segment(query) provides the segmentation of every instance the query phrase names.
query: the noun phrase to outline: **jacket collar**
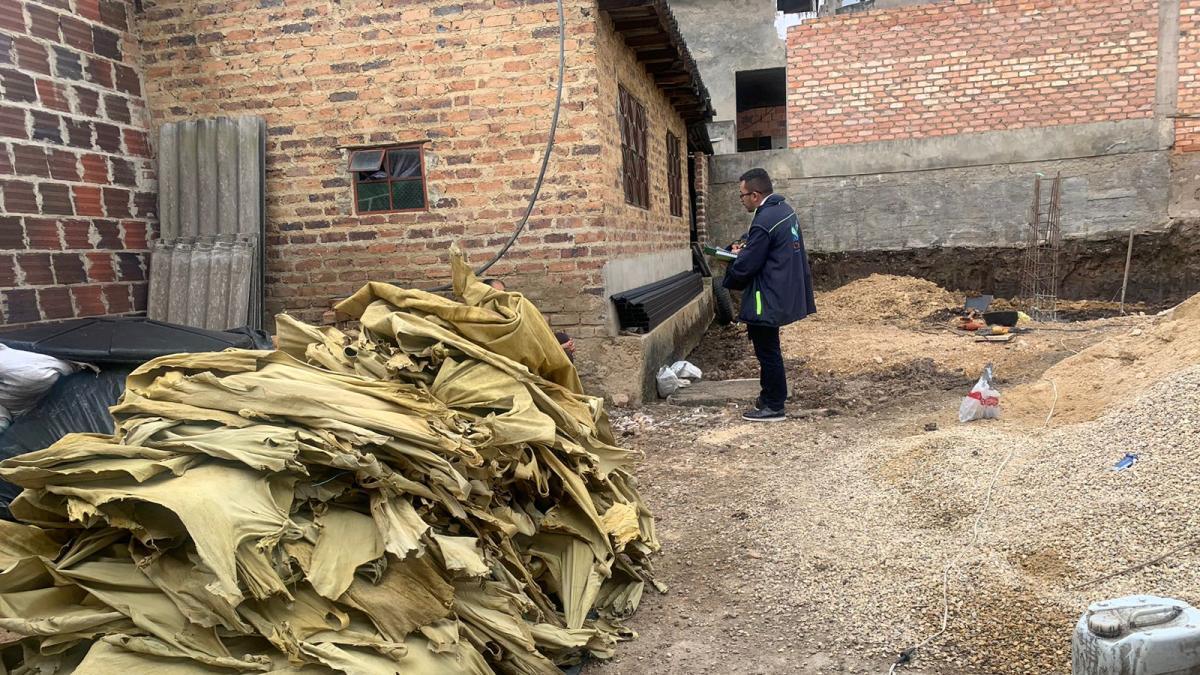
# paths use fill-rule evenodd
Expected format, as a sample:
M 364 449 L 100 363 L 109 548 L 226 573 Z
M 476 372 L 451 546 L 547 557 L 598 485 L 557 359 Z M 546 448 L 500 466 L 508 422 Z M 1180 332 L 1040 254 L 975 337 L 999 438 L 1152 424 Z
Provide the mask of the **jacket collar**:
M 765 200 L 755 209 L 757 210 L 767 206 L 773 206 L 786 200 L 784 197 L 773 192 L 770 196 L 769 194 Z

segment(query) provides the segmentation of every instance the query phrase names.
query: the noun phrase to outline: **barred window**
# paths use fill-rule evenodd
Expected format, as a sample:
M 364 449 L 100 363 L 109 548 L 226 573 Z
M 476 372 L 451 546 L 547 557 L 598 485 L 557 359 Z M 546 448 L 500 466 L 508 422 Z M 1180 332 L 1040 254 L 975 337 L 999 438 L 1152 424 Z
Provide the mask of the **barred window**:
M 648 153 L 646 113 L 644 106 L 622 86 L 619 90 L 619 116 L 621 131 L 623 185 L 626 202 L 644 209 L 649 209 Z
M 350 153 L 349 170 L 353 177 L 356 214 L 421 210 L 426 207 L 426 192 L 422 146 L 412 145 L 357 150 Z
M 666 140 L 667 176 L 670 205 L 670 216 L 683 216 L 682 186 L 683 180 L 681 166 L 681 143 L 679 137 L 668 131 Z

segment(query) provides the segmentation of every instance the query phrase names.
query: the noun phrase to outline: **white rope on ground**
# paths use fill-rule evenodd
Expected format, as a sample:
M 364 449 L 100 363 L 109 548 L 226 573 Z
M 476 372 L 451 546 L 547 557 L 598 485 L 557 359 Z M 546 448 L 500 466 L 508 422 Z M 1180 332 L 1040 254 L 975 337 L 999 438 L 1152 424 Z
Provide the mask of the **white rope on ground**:
M 909 662 L 918 651 L 946 633 L 949 619 L 949 575 L 963 555 L 975 547 L 980 535 L 980 525 L 990 506 L 994 489 L 1001 473 L 1015 455 L 1016 446 L 1012 446 L 1001 463 L 996 467 L 986 492 L 983 504 L 977 513 L 973 524 L 971 538 L 947 564 L 943 570 L 942 601 L 942 616 L 940 629 L 916 645 L 903 651 L 897 661 L 893 663 L 887 675 L 894 675 L 898 667 Z M 1057 386 L 1053 380 L 1045 378 L 1053 387 L 1054 397 L 1044 424 L 1048 427 L 1055 410 L 1058 398 Z

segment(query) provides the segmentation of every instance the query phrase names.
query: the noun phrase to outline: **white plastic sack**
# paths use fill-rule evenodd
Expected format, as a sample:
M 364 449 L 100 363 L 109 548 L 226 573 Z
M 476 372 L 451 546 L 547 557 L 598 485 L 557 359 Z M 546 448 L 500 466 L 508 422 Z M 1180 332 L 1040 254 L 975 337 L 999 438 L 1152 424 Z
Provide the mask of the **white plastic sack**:
M 693 381 L 702 379 L 702 371 L 696 366 L 687 361 L 677 361 L 671 367 L 671 371 L 679 378 Z
M 688 386 L 689 382 L 677 376 L 670 367 L 664 366 L 658 372 L 656 376 L 657 388 L 659 396 L 663 398 L 667 398 L 681 388 Z
M 959 412 L 959 421 L 963 423 L 979 419 L 989 419 L 998 418 L 1000 414 L 1000 393 L 993 385 L 993 369 L 992 364 L 988 364 L 985 368 L 983 373 L 968 395 L 963 398 Z
M 32 408 L 45 393 L 61 376 L 73 373 L 80 369 L 79 365 L 48 356 L 9 348 L 0 344 L 0 430 L 7 428 L 13 416 Z

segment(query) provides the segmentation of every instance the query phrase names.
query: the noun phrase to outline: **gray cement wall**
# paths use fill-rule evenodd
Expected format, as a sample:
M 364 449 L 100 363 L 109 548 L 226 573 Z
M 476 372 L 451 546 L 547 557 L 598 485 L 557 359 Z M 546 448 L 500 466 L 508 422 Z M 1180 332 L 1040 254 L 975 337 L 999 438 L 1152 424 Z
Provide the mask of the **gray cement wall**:
M 786 53 L 784 41 L 779 38 L 775 28 L 776 0 L 670 0 L 670 7 L 677 20 L 689 49 L 696 61 L 716 112 L 714 121 L 736 121 L 736 94 L 735 75 L 736 71 L 786 67 Z
M 773 176 L 776 188 L 798 211 L 809 250 L 816 252 L 906 249 L 936 247 L 1002 247 L 1020 245 L 1031 204 L 1034 173 L 1062 174 L 1062 227 L 1065 237 L 1099 239 L 1126 234 L 1132 228 L 1140 232 L 1166 229 L 1170 208 L 1200 210 L 1200 194 L 1188 190 L 1196 181 L 1173 183 L 1169 149 L 1160 123 L 1151 119 L 1124 122 L 1053 127 L 807 149 L 779 150 L 712 157 L 708 226 L 711 240 L 722 245 L 742 235 L 750 220 L 738 200 L 737 177 L 746 170 L 760 165 Z

